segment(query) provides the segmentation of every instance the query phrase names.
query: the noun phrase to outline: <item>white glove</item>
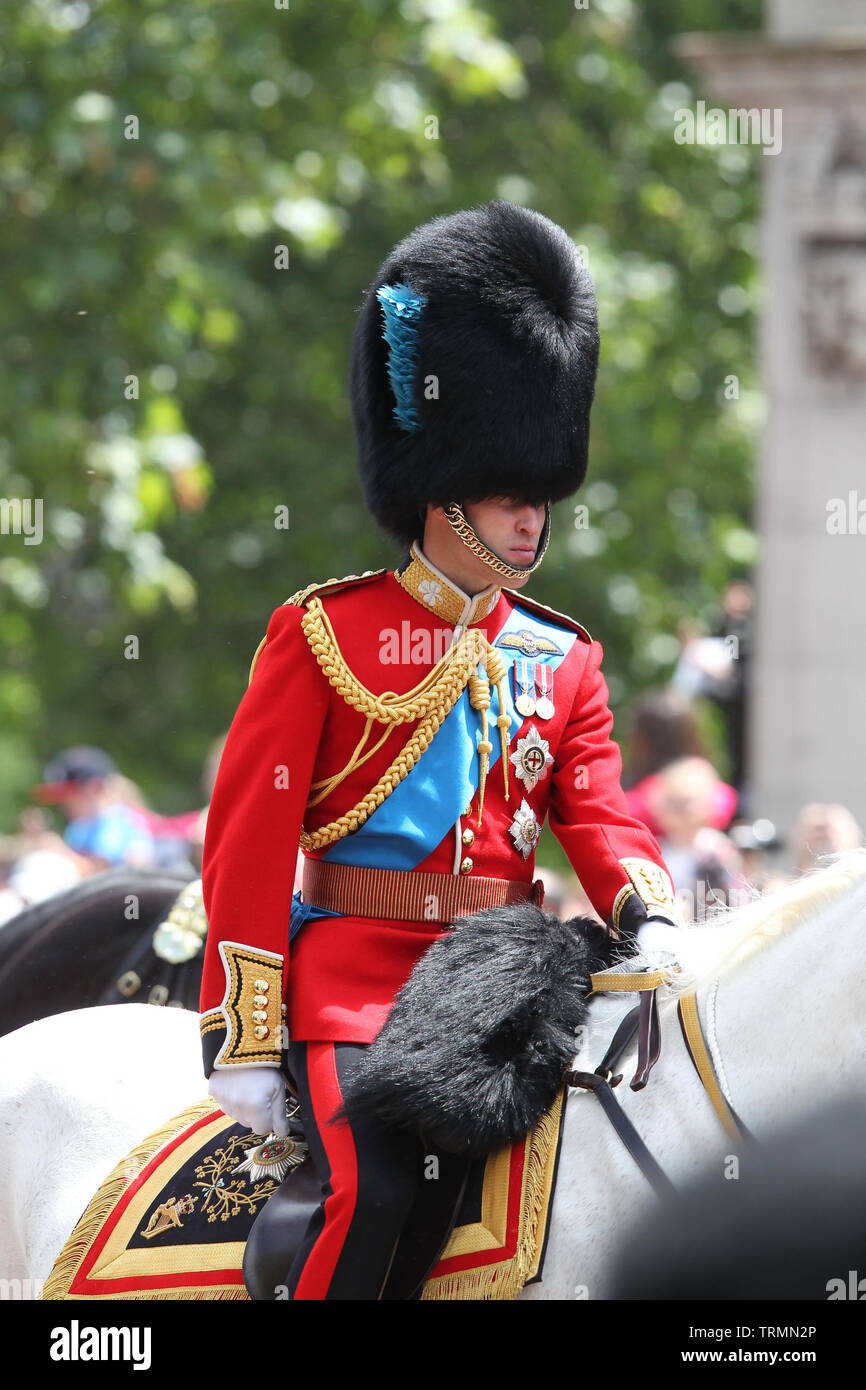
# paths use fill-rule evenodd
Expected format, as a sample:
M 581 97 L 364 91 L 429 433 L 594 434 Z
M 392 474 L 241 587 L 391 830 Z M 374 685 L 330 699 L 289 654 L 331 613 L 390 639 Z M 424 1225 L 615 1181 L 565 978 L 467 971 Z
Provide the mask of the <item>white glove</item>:
M 666 919 L 650 917 L 639 929 L 636 936 L 637 947 L 641 954 L 658 969 L 672 969 L 677 966 L 681 969 L 689 969 L 694 951 L 693 939 L 686 925 L 671 925 Z
M 664 919 L 650 917 L 639 929 L 636 936 L 637 945 L 643 954 L 677 953 L 681 946 L 681 927 L 672 925 Z
M 247 1126 L 256 1134 L 286 1136 L 289 1131 L 286 1113 L 286 1092 L 284 1078 L 278 1068 L 265 1066 L 218 1068 L 213 1071 L 208 1082 L 210 1094 L 225 1113 L 237 1122 Z

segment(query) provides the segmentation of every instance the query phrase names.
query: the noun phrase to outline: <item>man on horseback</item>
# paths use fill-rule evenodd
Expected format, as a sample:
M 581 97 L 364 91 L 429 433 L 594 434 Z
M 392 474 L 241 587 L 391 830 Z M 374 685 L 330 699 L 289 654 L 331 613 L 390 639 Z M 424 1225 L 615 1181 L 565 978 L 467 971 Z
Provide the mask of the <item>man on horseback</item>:
M 614 936 L 633 933 L 650 918 L 677 924 L 680 918 L 659 846 L 644 825 L 628 814 L 601 665 L 602 649 L 578 622 L 520 594 L 548 548 L 551 503 L 572 495 L 583 481 L 599 348 L 592 283 L 573 243 L 563 230 L 534 211 L 498 201 L 418 226 L 384 261 L 361 310 L 352 348 L 351 387 L 361 480 L 372 517 L 404 550 L 399 567 L 307 586 L 273 613 L 226 743 L 208 816 L 203 863 L 204 898 L 209 924 L 201 1001 L 203 1052 L 212 1095 L 226 1112 L 258 1133 L 286 1133 L 283 1065 L 287 1061 L 323 1194 L 286 1277 L 292 1299 L 380 1298 L 431 1146 L 417 1135 L 362 1123 L 330 1124 L 350 1080 L 418 960 L 455 920 L 492 907 L 533 912 L 543 893 L 533 878 L 535 848 L 546 817 L 594 906 Z M 305 854 L 302 894 L 291 896 L 297 842 Z

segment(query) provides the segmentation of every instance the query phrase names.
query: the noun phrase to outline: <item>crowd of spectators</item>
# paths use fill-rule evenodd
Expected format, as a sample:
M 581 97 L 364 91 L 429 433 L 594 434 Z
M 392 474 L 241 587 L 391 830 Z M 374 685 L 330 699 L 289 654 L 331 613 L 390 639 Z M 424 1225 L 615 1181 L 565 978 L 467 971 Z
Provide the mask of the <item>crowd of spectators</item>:
M 200 872 L 207 806 L 178 815 L 162 815 L 149 808 L 136 785 L 119 772 L 111 756 L 100 748 L 81 745 L 62 750 L 46 767 L 43 782 L 32 789 L 31 804 L 20 815 L 19 828 L 14 834 L 0 837 L 0 926 L 31 905 L 72 887 L 89 876 L 119 864 L 165 870 L 194 877 Z M 209 750 L 201 782 L 206 800 L 210 799 L 224 738 L 218 739 Z M 49 823 L 51 814 L 63 819 L 60 828 Z
M 629 753 L 621 780 L 630 814 L 647 825 L 659 842 L 685 921 L 702 922 L 727 907 L 735 908 L 815 868 L 822 857 L 862 846 L 862 832 L 851 811 L 840 804 L 811 802 L 798 809 L 788 843 L 774 824 L 748 802 L 747 716 L 754 593 L 749 583 L 732 581 L 722 596 L 719 619 L 713 634 L 684 630 L 681 654 L 668 687 L 645 695 L 632 705 Z M 565 916 L 596 916 L 575 876 L 544 872 L 547 907 Z M 710 702 L 721 714 L 728 781 L 720 776 L 700 731 L 697 708 L 700 701 Z

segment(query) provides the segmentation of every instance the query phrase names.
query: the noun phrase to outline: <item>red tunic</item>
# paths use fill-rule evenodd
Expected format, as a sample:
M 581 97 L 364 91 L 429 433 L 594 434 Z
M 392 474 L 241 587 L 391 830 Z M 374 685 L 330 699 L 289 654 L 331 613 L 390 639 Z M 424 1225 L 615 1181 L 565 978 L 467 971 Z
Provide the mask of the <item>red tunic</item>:
M 419 722 L 401 724 L 315 806 L 315 785 L 345 768 L 365 730 L 366 716 L 348 704 L 320 666 L 302 628 L 303 601 L 278 607 L 271 617 L 264 646 L 230 729 L 209 810 L 203 856 L 203 893 L 209 926 L 201 996 L 204 1038 L 223 1047 L 218 1065 L 275 1063 L 274 998 L 281 985 L 291 1039 L 372 1042 L 415 962 L 448 926 L 426 921 L 403 922 L 348 915 L 306 921 L 289 950 L 288 933 L 297 852 L 302 826 L 311 833 L 342 815 L 371 791 Z M 478 824 L 478 793 L 415 868 L 442 874 L 464 873 L 530 883 L 534 876 L 534 851 L 524 857 L 509 830 L 524 799 L 560 841 L 598 915 L 606 921 L 625 900 L 668 901 L 660 910 L 678 918 L 660 848 L 644 824 L 630 816 L 620 782 L 622 767 L 601 666 L 602 646 L 571 620 L 510 591 L 493 589 L 477 608 L 490 614 L 465 626 L 481 628 L 492 644 L 509 618 L 530 628 L 538 618 L 558 631 L 567 652 L 555 670 L 553 716 L 511 725 L 509 756 L 534 725 L 554 761 L 532 790 L 526 790 L 509 759 L 509 800 L 505 800 L 502 758 L 487 776 L 482 823 Z M 370 692 L 404 694 L 417 684 L 451 641 L 456 626 L 424 601 L 437 589 L 408 593 L 391 571 L 333 587 L 323 586 L 319 596 L 348 668 Z M 249 1036 L 250 993 L 272 968 L 273 989 L 255 997 L 269 1000 L 268 1039 L 257 1048 Z M 219 943 L 249 948 L 252 957 L 232 966 Z M 651 892 L 632 861 L 642 861 L 666 890 Z M 385 726 L 375 722 L 365 752 L 376 744 Z M 246 1040 L 224 1036 L 233 1019 Z M 493 718 L 489 738 L 499 741 Z

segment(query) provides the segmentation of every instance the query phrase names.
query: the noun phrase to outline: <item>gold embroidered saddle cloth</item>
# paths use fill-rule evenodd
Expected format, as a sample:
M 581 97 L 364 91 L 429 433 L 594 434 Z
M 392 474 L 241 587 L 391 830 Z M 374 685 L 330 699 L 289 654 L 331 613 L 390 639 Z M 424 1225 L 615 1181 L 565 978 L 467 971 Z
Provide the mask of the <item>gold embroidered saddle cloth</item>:
M 242 1276 L 243 1249 L 253 1221 L 286 1172 L 288 1182 L 315 1184 L 311 1163 L 301 1161 L 306 1147 L 288 1140 L 269 1145 L 223 1114 L 210 1099 L 187 1109 L 140 1144 L 114 1169 L 91 1201 L 57 1259 L 41 1296 L 47 1300 L 130 1299 L 249 1299 Z M 560 1141 L 565 1092 L 521 1142 L 488 1157 L 471 1172 L 457 1222 L 444 1252 L 421 1293 L 424 1300 L 511 1299 L 538 1274 L 543 1254 Z

